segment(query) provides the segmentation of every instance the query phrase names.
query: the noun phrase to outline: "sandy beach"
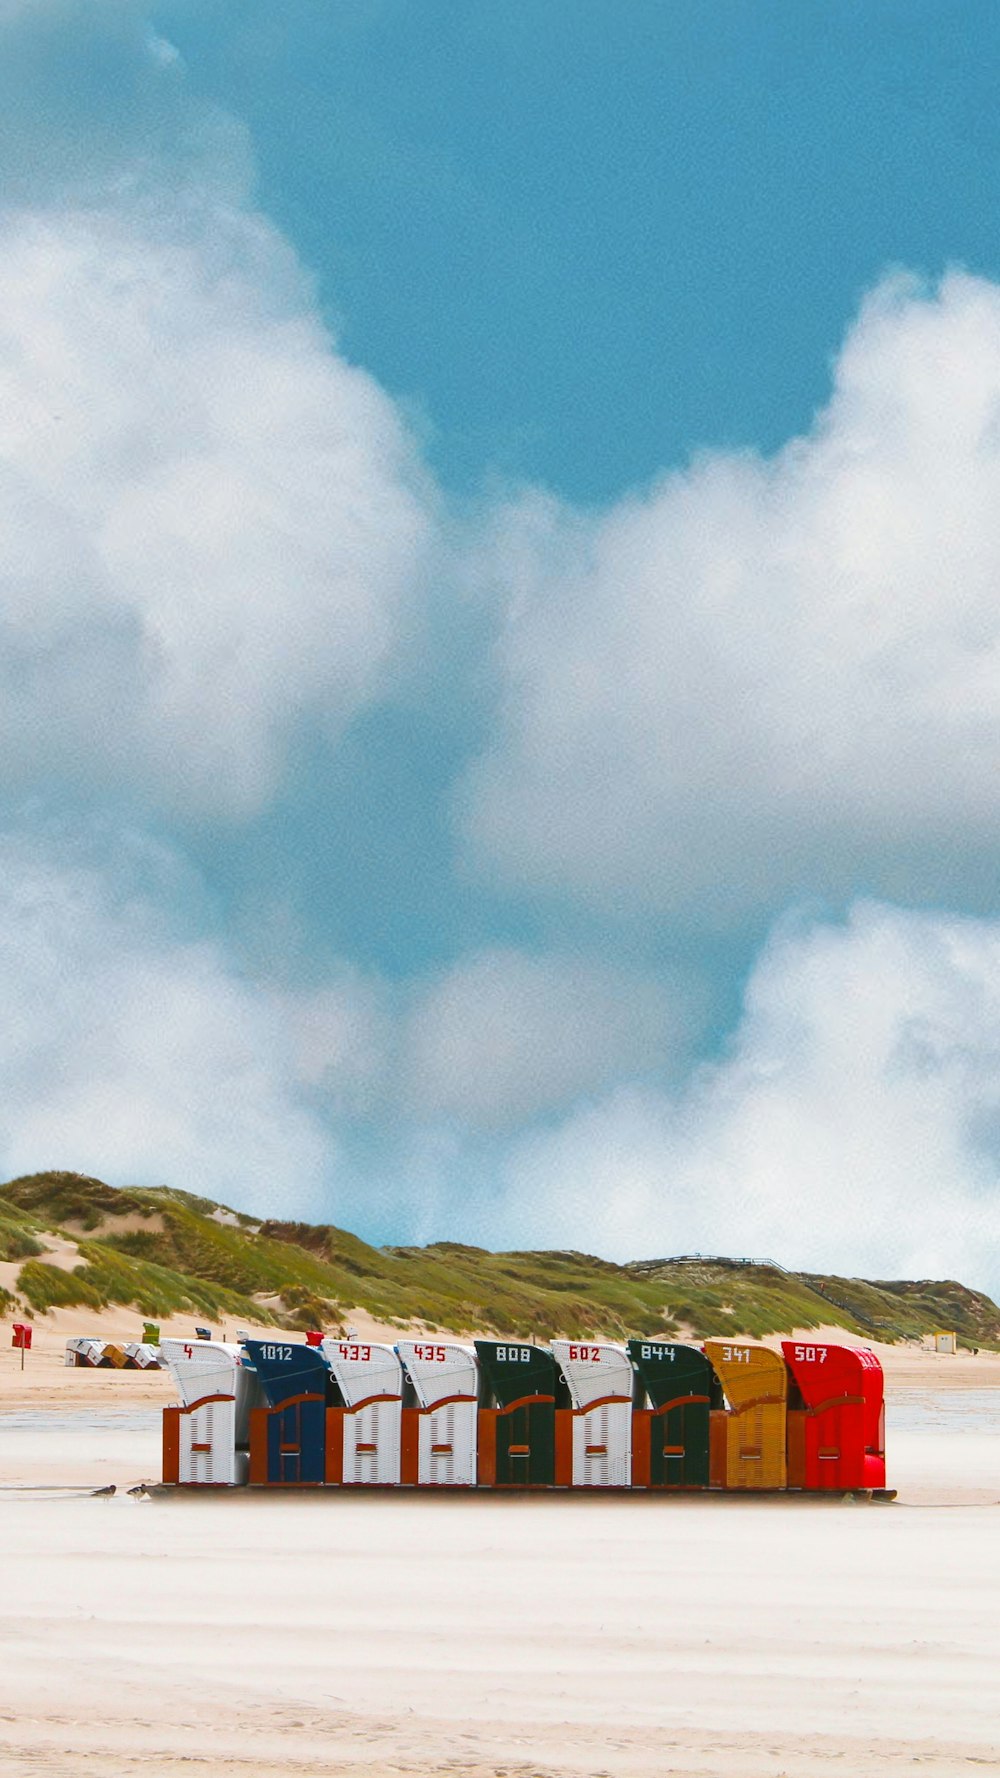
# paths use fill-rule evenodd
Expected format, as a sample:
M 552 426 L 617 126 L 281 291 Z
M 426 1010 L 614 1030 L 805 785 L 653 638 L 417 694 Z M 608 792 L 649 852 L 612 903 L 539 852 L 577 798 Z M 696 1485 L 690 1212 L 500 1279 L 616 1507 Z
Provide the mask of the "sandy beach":
M 856 1778 L 918 1770 L 932 1778 L 1000 1767 L 1000 1517 L 1000 1361 L 889 1349 L 889 1480 L 900 1492 L 892 1506 L 804 1499 L 229 1495 L 129 1496 L 127 1488 L 158 1475 L 160 1406 L 173 1392 L 163 1376 L 59 1370 L 64 1330 L 41 1322 L 23 1377 L 7 1338 L 0 1362 L 0 1774 L 246 1778 L 253 1774 L 494 1778 L 823 1778 L 835 1770 Z M 113 1498 L 90 1492 L 114 1482 Z
M 0 1411 L 25 1404 L 89 1410 L 93 1404 L 164 1404 L 176 1398 L 170 1379 L 158 1372 L 141 1373 L 68 1369 L 64 1363 L 66 1339 L 76 1335 L 95 1336 L 121 1343 L 142 1339 L 142 1319 L 126 1309 L 112 1307 L 95 1314 L 71 1309 L 53 1310 L 33 1323 L 33 1345 L 22 1370 L 19 1352 L 11 1349 L 11 1318 L 0 1321 Z M 1000 1353 L 963 1351 L 953 1355 L 939 1354 L 913 1343 L 889 1344 L 865 1341 L 881 1360 L 889 1387 L 973 1390 L 1000 1386 Z M 426 1331 L 424 1323 L 403 1325 L 379 1321 L 358 1308 L 345 1317 L 358 1338 L 391 1343 L 410 1333 L 418 1337 Z M 770 1336 L 761 1343 L 779 1348 L 782 1338 L 862 1344 L 856 1337 L 833 1325 L 794 1331 L 789 1336 Z M 274 1335 L 273 1326 L 245 1322 L 213 1326 L 217 1338 L 235 1340 L 241 1330 L 265 1338 Z M 160 1319 L 161 1336 L 190 1338 L 194 1330 L 191 1315 L 176 1315 Z M 460 1336 L 470 1339 L 480 1332 L 492 1339 L 493 1330 L 476 1330 Z

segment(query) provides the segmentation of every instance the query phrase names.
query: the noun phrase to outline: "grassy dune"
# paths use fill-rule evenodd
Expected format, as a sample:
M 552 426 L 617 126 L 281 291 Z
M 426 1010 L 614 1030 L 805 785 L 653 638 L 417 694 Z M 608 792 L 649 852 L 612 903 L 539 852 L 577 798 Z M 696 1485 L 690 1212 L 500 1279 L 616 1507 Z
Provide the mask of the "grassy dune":
M 754 1337 L 835 1322 L 857 1335 L 893 1341 L 953 1327 L 966 1345 L 1000 1347 L 1000 1310 L 989 1298 L 952 1281 L 873 1281 L 789 1272 L 777 1265 L 713 1258 L 654 1260 L 621 1265 L 577 1252 L 494 1253 L 448 1241 L 417 1247 L 376 1248 L 334 1226 L 256 1220 L 191 1194 L 167 1187 L 118 1189 L 80 1174 L 53 1171 L 19 1178 L 0 1188 L 0 1261 L 20 1263 L 12 1286 L 0 1295 L 0 1307 L 38 1314 L 56 1305 L 128 1305 L 150 1318 L 186 1310 L 217 1319 L 268 1321 L 285 1328 L 339 1327 L 355 1308 L 403 1326 L 415 1321 L 446 1331 L 492 1330 L 521 1337 L 740 1334 Z

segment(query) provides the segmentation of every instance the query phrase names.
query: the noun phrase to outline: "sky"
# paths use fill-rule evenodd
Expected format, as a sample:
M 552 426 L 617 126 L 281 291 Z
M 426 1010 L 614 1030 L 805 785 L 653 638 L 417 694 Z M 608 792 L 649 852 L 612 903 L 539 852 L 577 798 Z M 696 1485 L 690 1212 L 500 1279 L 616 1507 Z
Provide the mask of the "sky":
M 0 1174 L 68 1167 L 124 1184 L 173 1184 L 261 1214 L 332 1221 L 375 1241 L 576 1248 L 620 1259 L 702 1251 L 876 1277 L 946 1277 L 1000 1293 L 1000 126 L 994 101 L 1000 18 L 988 3 L 635 0 L 504 0 L 490 8 L 401 0 L 0 0 Z

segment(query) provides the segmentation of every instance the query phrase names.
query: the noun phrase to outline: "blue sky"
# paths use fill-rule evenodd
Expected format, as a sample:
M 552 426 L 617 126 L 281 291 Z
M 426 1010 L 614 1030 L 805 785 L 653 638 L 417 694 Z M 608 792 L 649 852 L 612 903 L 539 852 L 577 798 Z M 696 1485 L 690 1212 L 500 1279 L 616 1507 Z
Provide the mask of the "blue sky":
M 572 1245 L 624 1257 L 702 1248 L 875 1274 L 951 1274 L 998 1289 L 1000 928 L 995 858 L 1000 796 L 1000 132 L 992 99 L 1000 25 L 992 6 L 570 3 L 454 5 L 0 0 L 0 647 L 5 1038 L 0 1044 L 5 1173 L 70 1165 L 122 1182 L 170 1180 L 258 1210 L 326 1218 L 373 1238 Z
M 829 391 L 829 364 L 864 293 L 893 264 L 936 274 L 952 262 L 995 273 L 998 124 L 994 99 L 996 9 L 911 3 L 820 5 L 594 0 L 457 8 L 449 3 L 317 6 L 311 0 L 200 7 L 185 2 L 162 13 L 166 31 L 187 55 L 193 89 L 245 118 L 254 140 L 260 198 L 318 276 L 324 310 L 338 321 L 345 348 L 424 418 L 433 465 L 449 487 L 476 488 L 490 471 L 543 483 L 573 501 L 605 500 L 710 446 L 774 448 L 806 425 Z

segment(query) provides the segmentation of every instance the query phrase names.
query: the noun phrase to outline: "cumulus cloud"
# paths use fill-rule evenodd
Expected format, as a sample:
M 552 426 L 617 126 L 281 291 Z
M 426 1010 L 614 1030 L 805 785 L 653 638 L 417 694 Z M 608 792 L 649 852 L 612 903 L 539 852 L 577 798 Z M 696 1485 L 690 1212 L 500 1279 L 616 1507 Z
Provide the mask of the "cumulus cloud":
M 678 986 L 581 956 L 530 953 L 502 947 L 468 955 L 421 989 L 403 1025 L 402 1091 L 410 1110 L 425 1118 L 449 1118 L 484 1129 L 515 1126 L 603 1088 L 614 1078 L 664 1072 L 683 1046 L 690 1007 Z
M 390 1095 L 397 1030 L 391 988 L 384 982 L 346 965 L 329 975 L 319 987 L 282 996 L 296 1074 L 328 1111 L 361 1120 L 384 1110 Z
M 678 1095 L 624 1088 L 564 1121 L 558 1129 L 526 1137 L 511 1149 L 495 1234 L 539 1244 L 571 1243 L 620 1257 L 698 1251 L 771 1257 L 790 1265 L 870 1276 L 952 1276 L 996 1290 L 1000 1275 L 1000 923 L 860 904 L 845 923 L 786 923 L 776 930 L 749 980 L 742 1019 L 724 1058 L 699 1070 Z
M 625 983 L 585 979 L 556 960 L 482 954 L 457 966 L 393 1019 L 386 988 L 347 969 L 300 996 L 247 980 L 220 938 L 205 938 L 199 886 L 174 853 L 121 833 L 76 843 L 0 838 L 0 1086 L 5 1112 L 0 1164 L 6 1176 L 48 1165 L 74 1165 L 120 1183 L 168 1181 L 266 1213 L 297 1213 L 429 1239 L 447 1235 L 503 1246 L 573 1245 L 620 1258 L 697 1251 L 769 1256 L 794 1266 L 873 1276 L 954 1276 L 996 1292 L 1000 1276 L 1000 923 L 858 904 L 844 923 L 785 920 L 770 938 L 749 981 L 742 1017 L 723 1055 L 672 1091 L 636 1074 L 662 1039 L 665 1005 L 652 994 L 633 1023 L 612 1005 Z M 348 1162 L 332 1130 L 375 1109 L 383 1138 L 365 1162 Z M 580 1046 L 566 1026 L 619 1018 L 606 1055 L 595 1032 Z M 164 915 L 166 905 L 186 908 L 183 924 Z M 531 1086 L 532 1055 L 546 1090 Z M 402 1094 L 407 1117 L 386 1111 Z
M 866 302 L 837 362 L 832 399 L 811 430 L 774 457 L 709 456 L 597 517 L 531 495 L 497 524 L 495 571 L 509 594 L 496 663 L 502 688 L 498 731 L 465 787 L 462 817 L 466 840 L 484 872 L 500 870 L 513 885 L 671 911 L 697 922 L 727 923 L 804 894 L 851 895 L 860 883 L 893 899 L 991 895 L 1000 773 L 1000 287 L 956 272 L 931 293 L 904 278 L 890 280 Z
M 0 680 L 4 690 L 0 726 L 8 783 L 54 774 L 134 787 L 175 809 L 236 815 L 255 812 L 274 791 L 293 726 L 310 712 L 335 730 L 378 692 L 407 616 L 429 530 L 416 461 L 392 404 L 371 379 L 338 358 L 313 313 L 292 255 L 262 219 L 221 211 L 189 228 L 95 213 L 8 218 L 0 227 Z
M 358 711 L 381 698 L 412 637 L 434 529 L 434 491 L 395 405 L 371 377 L 345 360 L 319 317 L 313 288 L 289 245 L 249 201 L 253 162 L 242 125 L 192 96 L 176 53 L 151 31 L 145 5 L 56 0 L 0 11 L 5 51 L 0 76 L 0 156 L 6 168 L 0 222 L 0 740 L 7 789 L 59 782 L 138 798 L 183 815 L 253 816 L 275 793 L 295 728 L 318 723 L 334 738 Z M 58 71 L 69 58 L 76 77 L 62 93 Z
M 680 1073 L 687 1059 L 699 1009 L 692 987 L 668 972 L 662 977 L 577 954 L 496 947 L 467 953 L 437 973 L 393 981 L 346 965 L 329 969 L 322 983 L 282 994 L 296 1074 L 326 1110 L 354 1120 L 384 1122 L 406 1146 L 420 1130 L 419 1146 L 462 1152 L 467 1143 L 483 1145 L 603 1091 L 620 1078 L 665 1080 Z
M 86 1170 L 117 1183 L 169 1183 L 267 1213 L 289 1204 L 318 1215 L 326 1192 L 337 1185 L 337 1152 L 326 1127 L 304 1098 L 282 1000 L 243 978 L 220 941 L 193 935 L 163 914 L 164 904 L 181 898 L 194 908 L 198 894 L 175 857 L 130 834 L 104 834 L 115 868 L 97 862 L 97 841 L 47 844 L 8 833 L 0 839 L 0 988 L 5 1012 L 0 1035 L 0 1095 L 4 1108 L 0 1161 L 4 1177 L 49 1166 Z
M 590 1247 L 623 1257 L 701 1247 L 882 1275 L 947 1272 L 998 1288 L 1000 925 L 863 904 L 844 922 L 782 923 L 753 969 L 740 1022 L 723 1054 L 677 1087 L 694 1014 L 676 981 L 582 956 L 485 947 L 432 976 L 392 984 L 345 964 L 300 993 L 250 980 L 220 936 L 209 896 L 175 854 L 100 821 L 88 846 L 62 835 L 0 834 L 2 1170 L 69 1164 L 121 1182 L 166 1180 L 259 1210 L 329 1217 L 386 1233 Z M 412 636 L 440 535 L 436 495 L 394 402 L 338 350 L 292 248 L 252 205 L 252 154 L 242 125 L 192 97 L 177 53 L 153 32 L 142 0 L 0 0 L 0 163 L 0 750 L 5 795 L 82 792 L 91 810 L 130 799 L 159 819 L 250 820 L 276 795 L 302 725 L 336 734 L 389 690 Z M 1000 781 L 1000 288 L 956 272 L 931 292 L 898 278 L 874 293 L 844 345 L 827 410 L 777 457 L 711 456 L 596 515 L 532 493 L 476 531 L 472 553 L 504 589 L 504 629 L 494 662 L 499 721 L 461 799 L 464 841 L 490 880 L 697 923 L 757 922 L 799 895 L 850 898 L 859 883 L 908 899 L 992 893 Z M 462 709 L 483 683 L 476 672 L 457 688 L 450 632 L 437 687 Z M 368 1172 L 348 1171 L 342 1148 L 356 1138 Z

